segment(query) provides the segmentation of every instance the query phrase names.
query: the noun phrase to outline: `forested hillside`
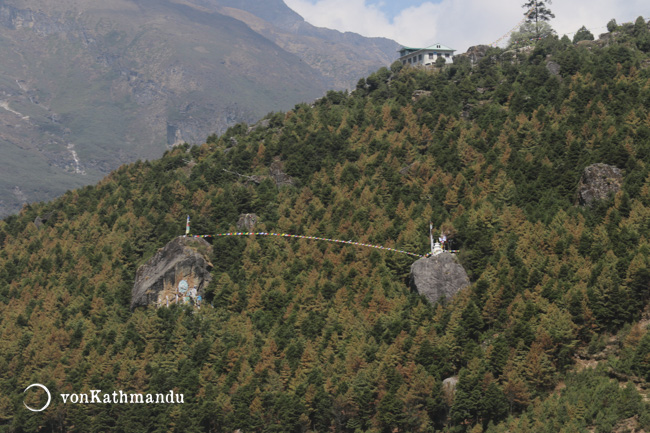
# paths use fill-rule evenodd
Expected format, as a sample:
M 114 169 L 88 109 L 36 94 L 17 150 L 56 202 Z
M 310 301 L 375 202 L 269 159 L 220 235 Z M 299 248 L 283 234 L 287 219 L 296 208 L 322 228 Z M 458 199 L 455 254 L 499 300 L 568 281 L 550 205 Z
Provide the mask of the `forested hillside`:
M 48 431 L 319 432 L 603 432 L 650 428 L 650 412 L 645 388 L 650 378 L 650 334 L 646 329 L 650 274 L 650 35 L 643 19 L 613 35 L 606 46 L 546 38 L 529 51 L 490 50 L 474 67 L 464 58 L 442 70 L 387 67 L 360 81 L 352 94 L 332 91 L 312 105 L 299 105 L 287 113 L 273 113 L 256 126 L 240 124 L 201 146 L 175 148 L 159 160 L 125 165 L 95 186 L 73 191 L 50 203 L 32 205 L 0 223 L 0 430 L 22 432 Z M 214 238 L 213 277 L 200 310 L 184 307 L 128 309 L 136 269 L 169 241 L 184 232 L 186 214 L 191 215 L 193 235 L 233 231 L 241 213 L 258 214 L 257 230 L 354 240 L 426 254 L 429 223 L 450 234 L 473 284 L 446 302 L 432 305 L 409 289 L 407 282 L 412 258 L 404 255 L 315 241 L 251 236 Z M 183 392 L 183 405 L 64 404 L 57 397 L 42 414 L 25 411 L 23 389 L 32 382 L 45 384 L 53 394 L 101 391 Z M 586 207 L 578 203 L 577 190 L 584 168 L 598 162 L 622 169 L 623 185 L 615 195 Z M 282 165 L 293 185 L 277 186 L 269 170 Z M 456 392 L 444 392 L 441 381 L 458 376 Z

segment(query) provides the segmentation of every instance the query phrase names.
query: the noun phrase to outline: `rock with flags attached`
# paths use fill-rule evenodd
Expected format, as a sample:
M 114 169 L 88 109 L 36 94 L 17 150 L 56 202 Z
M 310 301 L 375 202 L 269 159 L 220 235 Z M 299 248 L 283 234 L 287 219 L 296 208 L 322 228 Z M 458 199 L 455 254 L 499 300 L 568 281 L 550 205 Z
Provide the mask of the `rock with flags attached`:
M 424 295 L 429 302 L 434 303 L 445 298 L 448 299 L 455 295 L 457 292 L 470 285 L 470 281 L 466 272 L 462 265 L 458 261 L 456 256 L 447 252 L 440 252 L 442 253 L 422 258 L 414 262 L 411 267 L 410 281 L 412 288 L 422 295 Z
M 138 268 L 132 293 L 131 310 L 141 306 L 156 305 L 160 306 L 177 301 L 186 294 L 181 292 L 183 287 L 195 289 L 197 296 L 202 294 L 204 289 L 211 280 L 210 272 L 213 266 L 210 260 L 212 253 L 212 247 L 204 238 L 181 236 L 172 240 L 164 247 L 158 250 L 150 260 Z

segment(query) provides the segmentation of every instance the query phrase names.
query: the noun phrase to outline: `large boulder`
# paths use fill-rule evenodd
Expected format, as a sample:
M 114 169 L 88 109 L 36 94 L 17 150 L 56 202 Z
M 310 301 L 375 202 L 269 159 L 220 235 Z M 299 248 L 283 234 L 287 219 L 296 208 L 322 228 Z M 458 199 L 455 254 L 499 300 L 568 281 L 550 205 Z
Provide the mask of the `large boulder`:
M 213 266 L 210 262 L 210 257 L 212 253 L 212 246 L 202 238 L 184 237 L 177 237 L 171 241 L 164 247 L 158 250 L 149 261 L 138 268 L 132 293 L 131 309 L 141 306 L 145 306 L 153 304 L 164 305 L 167 299 L 171 300 L 175 298 L 179 284 L 183 279 L 187 284 L 187 288 L 196 288 L 198 294 L 202 294 L 204 289 L 211 280 L 210 272 Z
M 443 396 L 446 402 L 450 405 L 453 403 L 457 387 L 459 381 L 458 376 L 454 376 L 446 378 L 442 382 L 442 386 Z
M 429 302 L 434 303 L 444 298 L 449 299 L 462 289 L 470 285 L 469 279 L 465 270 L 458 262 L 454 255 L 445 252 L 433 256 L 422 258 L 412 264 L 410 277 L 411 285 L 419 294 L 424 295 Z
M 619 168 L 605 164 L 597 163 L 586 167 L 584 171 L 578 187 L 578 201 L 580 205 L 587 206 L 591 206 L 594 202 L 607 199 L 610 194 L 616 194 L 621 188 L 623 181 L 623 176 L 622 172 Z

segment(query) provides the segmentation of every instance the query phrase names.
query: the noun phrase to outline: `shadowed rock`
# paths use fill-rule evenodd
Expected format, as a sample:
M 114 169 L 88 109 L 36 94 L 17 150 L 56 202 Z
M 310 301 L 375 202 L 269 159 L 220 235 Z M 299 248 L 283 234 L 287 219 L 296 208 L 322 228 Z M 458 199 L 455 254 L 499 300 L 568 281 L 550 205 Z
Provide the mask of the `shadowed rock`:
M 208 259 L 212 253 L 212 246 L 202 238 L 177 237 L 162 248 L 146 263 L 138 268 L 132 293 L 131 310 L 137 307 L 159 303 L 164 304 L 168 296 L 171 301 L 175 296 L 180 281 L 185 280 L 190 288 L 195 287 L 200 295 L 211 280 L 210 272 L 213 266 Z
M 448 253 L 442 253 L 431 257 L 422 258 L 413 263 L 410 276 L 411 286 L 420 294 L 425 296 L 429 302 L 434 303 L 443 298 L 449 299 L 462 289 L 469 286 L 470 282 L 466 272 L 453 255 Z

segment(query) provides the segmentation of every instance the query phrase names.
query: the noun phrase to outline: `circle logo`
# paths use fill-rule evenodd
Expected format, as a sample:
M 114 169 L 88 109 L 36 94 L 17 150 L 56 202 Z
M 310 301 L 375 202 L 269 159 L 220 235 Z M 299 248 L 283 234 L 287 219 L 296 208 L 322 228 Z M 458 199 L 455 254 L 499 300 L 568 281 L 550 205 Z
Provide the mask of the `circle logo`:
M 43 407 L 39 409 L 35 409 L 30 407 L 24 402 L 25 407 L 29 410 L 33 412 L 40 412 L 44 410 L 50 405 L 51 401 L 51 395 L 48 389 L 48 388 L 41 384 L 35 383 L 30 385 L 23 391 L 25 392 L 31 388 L 34 387 L 38 387 L 42 389 L 46 392 L 48 397 L 47 402 Z

